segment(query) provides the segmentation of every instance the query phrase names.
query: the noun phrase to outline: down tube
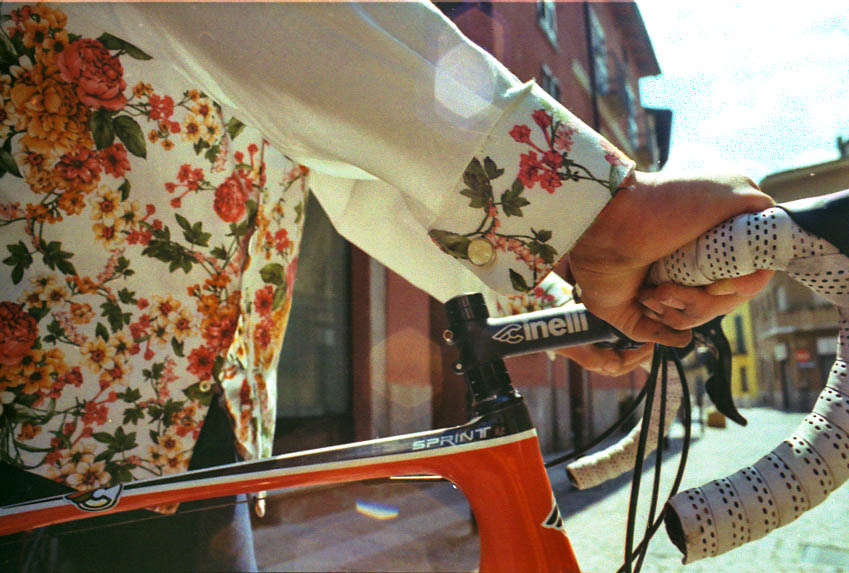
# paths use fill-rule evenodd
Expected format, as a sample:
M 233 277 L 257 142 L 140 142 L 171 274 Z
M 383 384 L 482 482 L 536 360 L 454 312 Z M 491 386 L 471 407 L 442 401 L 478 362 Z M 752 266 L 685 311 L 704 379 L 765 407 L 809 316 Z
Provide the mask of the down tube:
M 476 450 L 460 456 L 447 456 L 434 461 L 439 466 L 434 468 L 439 474 L 451 480 L 463 491 L 477 519 L 480 536 L 481 572 L 507 572 L 514 573 L 519 571 L 576 572 L 580 570 L 563 524 L 540 453 L 538 440 L 535 433 L 526 439 L 495 447 Z
M 231 475 L 229 479 L 216 478 L 196 480 L 171 486 L 150 486 L 134 493 L 129 487 L 113 505 L 95 512 L 101 514 L 139 509 L 155 505 L 297 486 L 342 483 L 404 475 L 439 475 L 451 480 L 465 495 L 478 520 L 482 573 L 556 571 L 574 572 L 579 570 L 569 541 L 565 533 L 542 460 L 535 430 L 527 430 L 520 433 L 474 443 L 396 455 L 319 464 L 243 475 Z M 0 532 L 4 534 L 80 518 L 81 510 L 68 499 L 79 495 L 46 498 L 22 514 L 10 513 L 0 521 Z
M 0 522 L 0 535 L 77 519 L 86 514 L 93 516 L 144 508 L 164 504 L 291 487 L 351 482 L 402 475 L 438 475 L 450 480 L 463 491 L 477 518 L 481 544 L 481 572 L 578 571 L 578 567 L 559 514 L 542 460 L 535 430 L 530 429 L 517 433 L 478 442 L 380 456 L 249 471 L 251 467 L 273 465 L 275 460 L 234 464 L 235 472 L 224 475 L 201 477 L 213 470 L 196 470 L 170 484 L 158 479 L 136 482 L 114 492 L 113 503 L 92 509 L 84 502 L 88 492 L 56 496 L 28 503 L 21 507 L 9 506 Z

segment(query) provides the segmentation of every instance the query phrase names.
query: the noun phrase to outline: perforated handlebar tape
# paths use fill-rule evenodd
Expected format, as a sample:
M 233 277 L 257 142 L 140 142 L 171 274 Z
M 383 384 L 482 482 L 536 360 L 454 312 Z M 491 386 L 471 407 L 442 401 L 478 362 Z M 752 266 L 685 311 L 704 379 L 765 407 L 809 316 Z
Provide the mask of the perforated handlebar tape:
M 673 253 L 653 268 L 651 279 L 657 283 L 670 281 L 692 286 L 705 285 L 720 279 L 744 275 L 759 269 L 781 270 L 835 304 L 840 316 L 837 356 L 826 386 L 819 397 L 812 413 L 803 420 L 795 432 L 763 457 L 735 473 L 674 495 L 668 502 L 666 524 L 670 537 L 683 553 L 685 563 L 720 554 L 760 537 L 796 519 L 805 511 L 821 502 L 849 477 L 849 378 L 846 361 L 849 356 L 849 259 L 839 247 L 849 248 L 849 201 L 842 195 L 810 204 L 821 210 L 820 216 L 804 211 L 804 205 L 794 206 L 793 217 L 781 208 L 737 217 L 716 227 L 697 240 Z M 837 246 L 815 234 L 818 221 L 823 221 Z M 801 214 L 806 230 L 793 221 Z

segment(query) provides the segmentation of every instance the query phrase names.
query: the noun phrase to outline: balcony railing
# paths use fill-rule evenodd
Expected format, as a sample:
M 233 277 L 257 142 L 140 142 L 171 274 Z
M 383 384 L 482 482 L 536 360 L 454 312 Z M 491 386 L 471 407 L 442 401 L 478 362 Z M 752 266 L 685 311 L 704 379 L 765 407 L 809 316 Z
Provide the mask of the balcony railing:
M 760 340 L 781 334 L 788 334 L 797 332 L 836 329 L 839 317 L 836 309 L 830 306 L 805 308 L 790 310 L 783 312 L 770 313 L 765 319 L 756 320 L 754 325 L 756 337 Z
M 609 73 L 605 82 L 599 84 L 598 89 L 599 96 L 611 110 L 618 114 L 626 115 L 628 111 L 627 76 L 624 65 L 617 59 L 615 59 L 612 66 L 608 66 Z

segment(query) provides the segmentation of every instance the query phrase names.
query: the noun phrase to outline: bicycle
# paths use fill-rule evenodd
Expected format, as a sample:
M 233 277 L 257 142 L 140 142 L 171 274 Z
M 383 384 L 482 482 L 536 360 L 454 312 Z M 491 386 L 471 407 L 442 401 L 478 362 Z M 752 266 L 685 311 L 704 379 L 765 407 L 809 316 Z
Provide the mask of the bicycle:
M 572 344 L 629 343 L 622 335 L 578 305 L 503 318 L 489 318 L 481 295 L 461 296 L 446 303 L 450 326 L 445 338 L 458 347 L 461 356 L 454 370 L 465 375 L 472 397 L 473 418 L 461 426 L 296 453 L 24 502 L 0 508 L 0 536 L 99 514 L 115 513 L 170 503 L 299 486 L 360 481 L 402 476 L 435 475 L 450 480 L 465 494 L 479 526 L 482 571 L 579 571 L 540 453 L 536 433 L 521 397 L 513 389 L 502 357 Z M 849 215 L 848 191 L 732 218 L 653 266 L 650 278 L 657 283 L 669 280 L 693 286 L 762 269 L 784 270 L 834 303 L 841 314 L 837 359 L 827 387 L 799 431 L 758 462 L 730 476 L 675 494 L 686 459 L 686 445 L 669 501 L 657 515 L 659 478 L 656 473 L 646 538 L 632 550 L 635 498 L 629 510 L 629 539 L 623 569 L 640 568 L 649 536 L 665 521 L 670 537 L 683 553 L 685 563 L 726 551 L 795 519 L 849 477 L 849 383 L 845 360 L 849 352 L 849 236 L 844 223 Z M 675 394 L 668 401 L 665 378 L 661 380 L 660 407 L 653 402 L 658 373 L 665 372 L 664 351 L 655 354 L 649 383 L 643 391 L 647 402 L 640 428 L 592 460 L 571 465 L 576 482 L 585 474 L 597 482 L 635 464 L 633 492 L 639 490 L 639 480 L 651 433 L 659 438 L 677 410 Z M 713 392 L 718 405 L 733 416 L 733 407 L 721 390 Z M 681 389 L 685 429 L 689 432 L 689 391 Z

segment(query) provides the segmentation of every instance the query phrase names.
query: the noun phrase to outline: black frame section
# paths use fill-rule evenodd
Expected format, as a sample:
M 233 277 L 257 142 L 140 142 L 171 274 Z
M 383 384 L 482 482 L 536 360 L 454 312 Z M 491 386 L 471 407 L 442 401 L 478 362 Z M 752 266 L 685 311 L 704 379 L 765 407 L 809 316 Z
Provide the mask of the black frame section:
M 445 303 L 449 326 L 444 339 L 459 349 L 460 359 L 454 366 L 455 373 L 464 375 L 472 395 L 472 409 L 475 414 L 481 415 L 519 397 L 511 383 L 503 358 L 558 348 L 594 343 L 604 343 L 620 348 L 629 348 L 636 344 L 604 321 L 589 313 L 583 305 L 573 305 L 491 319 L 482 294 L 475 293 L 456 297 Z

